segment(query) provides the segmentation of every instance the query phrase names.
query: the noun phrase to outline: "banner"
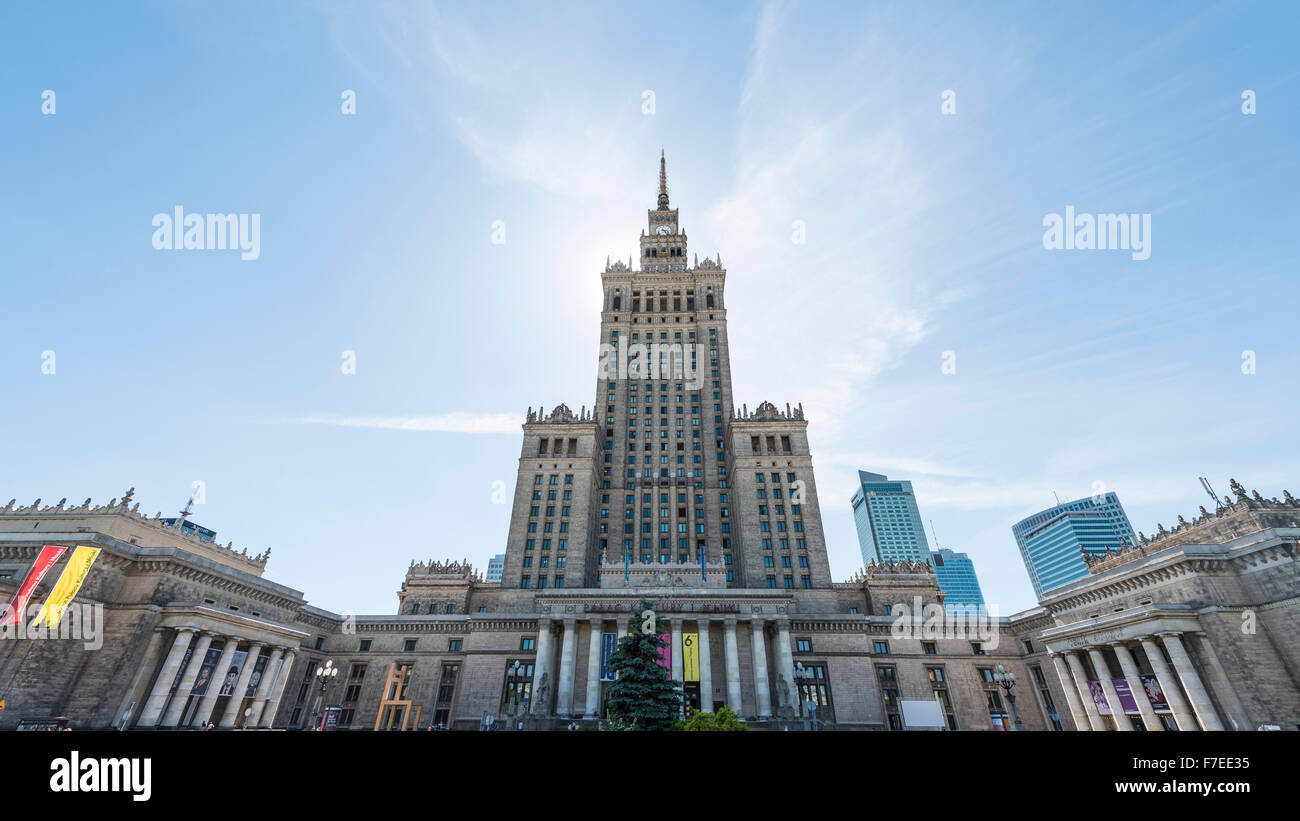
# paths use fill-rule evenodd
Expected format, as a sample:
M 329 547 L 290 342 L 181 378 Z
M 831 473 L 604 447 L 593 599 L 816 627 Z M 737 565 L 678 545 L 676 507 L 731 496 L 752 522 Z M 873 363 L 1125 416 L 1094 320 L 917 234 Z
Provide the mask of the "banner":
M 93 563 L 100 552 L 100 548 L 77 546 L 70 557 L 68 562 L 58 580 L 44 603 L 42 610 L 46 628 L 56 628 L 67 608 L 80 589 Z
M 255 697 L 256 690 L 264 674 L 269 658 L 267 654 L 261 654 L 258 658 L 255 664 L 244 697 L 251 698 Z
M 683 682 L 699 682 L 699 674 L 698 633 L 684 633 L 683 638 Z
M 658 663 L 668 671 L 671 677 L 672 667 L 671 658 L 672 648 L 671 635 L 666 633 L 661 633 L 657 635 L 661 643 L 658 650 L 660 658 Z
M 220 658 L 221 650 L 216 648 L 209 648 L 202 663 L 194 684 L 191 690 L 191 694 L 197 696 L 205 694 L 213 677 L 213 672 Z
M 1112 681 L 1122 708 L 1128 714 L 1139 714 L 1138 706 L 1127 680 L 1124 678 L 1114 678 Z
M 1111 716 L 1112 712 L 1109 704 L 1106 698 L 1100 681 L 1089 681 L 1088 684 L 1091 695 L 1099 715 L 1106 716 Z
M 14 598 L 0 616 L 0 627 L 23 623 L 27 605 L 34 591 L 52 566 L 59 560 L 67 549 L 65 546 L 44 545 L 15 594 Z
M 1171 711 L 1158 681 L 1154 675 L 1142 675 L 1141 680 L 1147 696 L 1153 707 L 1157 713 L 1170 713 Z
M 247 657 L 247 651 L 236 651 L 233 655 L 230 666 L 224 675 L 224 679 L 220 690 L 218 696 L 228 696 L 232 694 L 239 674 Z
M 618 637 L 616 633 L 602 633 L 600 681 L 614 681 L 615 677 L 609 666 L 609 657 L 615 652 Z
M 194 650 L 193 643 L 187 648 L 180 665 L 178 667 L 173 681 L 169 691 L 170 694 L 175 694 L 178 690 L 181 679 L 191 660 Z

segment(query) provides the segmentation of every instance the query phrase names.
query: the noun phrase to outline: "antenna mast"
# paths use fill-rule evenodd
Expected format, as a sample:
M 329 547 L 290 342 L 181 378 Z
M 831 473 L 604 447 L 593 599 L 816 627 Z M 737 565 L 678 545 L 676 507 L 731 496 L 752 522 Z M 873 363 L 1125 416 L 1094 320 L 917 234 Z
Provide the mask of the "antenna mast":
M 1222 509 L 1223 505 L 1221 501 L 1213 490 L 1206 477 L 1198 477 L 1203 487 L 1209 496 L 1214 500 L 1216 512 Z

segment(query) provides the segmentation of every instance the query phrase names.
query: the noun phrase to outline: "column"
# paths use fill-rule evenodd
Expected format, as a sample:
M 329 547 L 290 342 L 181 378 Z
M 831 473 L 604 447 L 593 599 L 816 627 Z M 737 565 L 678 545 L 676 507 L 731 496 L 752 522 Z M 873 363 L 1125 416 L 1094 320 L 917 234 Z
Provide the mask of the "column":
M 1100 649 L 1088 646 L 1087 650 L 1107 702 L 1110 708 L 1112 720 L 1116 729 L 1120 731 L 1133 731 L 1132 724 L 1125 714 L 1112 680 L 1112 675 L 1108 665 Z
M 1215 710 L 1214 706 L 1177 633 L 1161 633 L 1160 635 L 1167 650 L 1174 669 L 1182 683 L 1192 707 L 1204 730 L 1209 731 L 1222 731 L 1223 726 Z
M 584 713 L 586 718 L 596 719 L 600 717 L 601 706 L 600 701 L 601 685 L 600 680 L 603 620 L 593 618 L 590 623 L 590 640 L 586 689 L 586 701 Z
M 192 720 L 192 726 L 202 726 L 208 722 L 219 694 L 226 672 L 231 664 L 239 639 L 233 636 L 228 636 L 225 640 L 223 651 L 214 669 L 206 691 Z
M 1180 731 L 1197 731 L 1199 727 L 1187 704 L 1177 681 L 1166 663 L 1162 652 L 1152 636 L 1140 637 L 1139 639 L 1148 661 L 1173 715 L 1176 724 Z
M 184 669 L 176 691 L 163 715 L 160 725 L 164 727 L 175 727 L 180 721 L 198 673 L 213 637 L 210 632 L 201 632 L 189 660 Z
M 711 669 L 711 660 L 709 638 L 710 619 L 701 619 L 696 621 L 699 635 L 698 646 L 700 672 L 701 712 L 713 713 L 713 693 Z
M 1051 656 L 1058 675 L 1067 704 L 1076 729 L 1080 731 L 1091 731 L 1091 725 L 1079 696 L 1078 688 L 1074 682 L 1062 653 L 1052 652 Z
M 670 631 L 671 641 L 670 656 L 672 669 L 671 674 L 671 679 L 678 682 L 684 682 L 682 639 L 682 619 L 674 617 L 671 621 Z
M 1209 681 L 1220 701 L 1234 730 L 1250 730 L 1251 723 L 1240 700 L 1230 682 L 1207 635 L 1199 632 L 1196 636 L 1202 656 L 1206 663 Z
M 196 629 L 189 627 L 182 627 L 177 629 L 176 635 L 166 658 L 159 672 L 152 690 L 140 715 L 138 726 L 152 728 L 158 723 L 169 694 L 171 685 L 183 660 L 185 651 L 193 637 Z
M 280 659 L 284 649 L 278 646 L 274 647 L 266 665 L 258 687 L 255 692 L 254 700 L 251 706 L 252 711 L 245 723 L 245 727 L 260 727 L 260 719 L 273 683 L 278 676 Z
M 157 666 L 163 647 L 163 631 L 156 629 L 151 632 L 149 641 L 131 683 L 124 696 L 114 717 L 115 725 L 124 729 L 139 716 L 137 708 L 141 706 L 141 698 L 147 698 L 141 691 L 149 673 Z
M 259 642 L 250 642 L 248 653 L 236 682 L 228 699 L 223 716 L 218 726 L 222 728 L 230 728 L 235 726 L 240 713 L 240 707 L 244 699 L 244 695 L 263 644 Z M 322 700 L 322 714 L 325 705 Z
M 738 650 L 738 643 L 736 633 L 736 620 L 733 616 L 725 619 L 725 658 L 727 686 L 727 705 L 739 715 L 743 715 L 742 707 Z
M 764 619 L 759 616 L 754 616 L 751 621 L 751 628 L 753 644 L 753 665 L 755 680 L 757 715 L 760 720 L 771 718 L 770 684 L 768 678 L 766 651 L 764 639 Z
M 1140 673 L 1129 649 L 1123 643 L 1116 643 L 1112 646 L 1119 662 L 1121 669 L 1136 702 L 1144 724 L 1148 731 L 1164 731 L 1163 724 L 1156 715 L 1141 681 Z
M 529 712 L 535 714 L 545 714 L 549 712 L 549 704 L 542 703 L 549 700 L 549 692 L 544 700 L 540 697 L 544 679 L 548 689 L 551 685 L 548 670 L 550 664 L 551 642 L 551 622 L 549 618 L 539 618 L 538 623 L 534 676 L 531 691 L 531 698 Z
M 1100 716 L 1088 685 L 1088 678 L 1078 653 L 1073 651 L 1065 654 L 1084 709 L 1093 730 L 1098 731 L 1104 731 L 1108 728 Z
M 574 650 L 576 623 L 574 619 L 564 619 L 562 623 L 563 636 L 561 645 L 559 678 L 556 691 L 557 695 L 556 714 L 567 717 L 572 715 L 574 672 Z
M 273 689 L 271 697 L 263 711 L 259 726 L 265 728 L 272 728 L 285 688 L 291 675 L 296 653 L 291 649 L 283 656 Z
M 782 618 L 777 621 L 778 633 L 778 644 L 777 649 L 779 673 L 779 678 L 777 684 L 778 693 L 785 697 L 795 716 L 801 715 L 802 708 L 794 676 L 794 666 L 788 619 Z

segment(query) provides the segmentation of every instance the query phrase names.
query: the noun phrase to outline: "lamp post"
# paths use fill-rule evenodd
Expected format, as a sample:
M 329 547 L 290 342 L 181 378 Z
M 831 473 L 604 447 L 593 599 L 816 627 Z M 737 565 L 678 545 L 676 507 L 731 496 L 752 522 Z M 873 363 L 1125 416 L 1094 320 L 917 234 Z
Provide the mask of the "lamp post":
M 313 716 L 313 729 L 320 729 L 317 725 L 316 719 L 321 715 L 324 697 L 329 682 L 331 681 L 338 675 L 339 669 L 334 666 L 332 660 L 327 660 L 323 666 L 317 668 L 315 675 L 316 680 L 320 682 L 320 690 L 317 701 L 316 710 Z
M 507 678 L 509 693 L 508 703 L 511 729 L 516 729 L 516 719 L 522 688 L 527 679 L 527 666 L 516 659 L 507 669 Z
M 793 673 L 796 684 L 796 693 L 802 708 L 805 704 L 812 705 L 813 703 L 810 697 L 806 703 L 804 700 L 806 687 L 808 693 L 811 694 L 811 687 L 815 678 L 814 670 L 807 668 L 801 662 L 797 662 Z M 818 731 L 818 724 L 815 706 L 810 706 L 807 711 L 811 721 L 812 731 Z
M 996 671 L 993 675 L 994 682 L 1003 689 L 1012 712 L 1016 731 L 1023 730 L 1021 719 L 1015 705 L 1015 697 L 1012 691 L 1016 683 L 1015 674 L 1006 670 L 1005 665 L 999 664 Z

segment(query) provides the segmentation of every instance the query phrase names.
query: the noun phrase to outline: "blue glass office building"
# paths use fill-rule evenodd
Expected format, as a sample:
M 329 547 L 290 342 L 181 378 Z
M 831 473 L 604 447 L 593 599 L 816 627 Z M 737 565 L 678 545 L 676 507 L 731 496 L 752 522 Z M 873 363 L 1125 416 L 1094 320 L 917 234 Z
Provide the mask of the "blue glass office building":
M 860 488 L 853 495 L 851 503 L 864 562 L 930 561 L 930 551 L 910 481 L 889 481 L 885 475 L 859 471 Z
M 1134 531 L 1115 493 L 1106 494 L 1067 502 L 1035 514 L 1015 524 L 1012 529 L 1038 600 L 1054 589 L 1088 575 L 1081 550 L 1096 555 L 1104 554 L 1107 549 L 1118 549 L 1123 538 L 1131 544 L 1136 541 Z
M 984 598 L 972 562 L 967 554 L 955 552 L 949 549 L 939 549 L 931 553 L 931 563 L 935 571 L 939 587 L 945 592 L 944 607 L 947 612 L 970 616 L 987 614 Z

